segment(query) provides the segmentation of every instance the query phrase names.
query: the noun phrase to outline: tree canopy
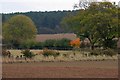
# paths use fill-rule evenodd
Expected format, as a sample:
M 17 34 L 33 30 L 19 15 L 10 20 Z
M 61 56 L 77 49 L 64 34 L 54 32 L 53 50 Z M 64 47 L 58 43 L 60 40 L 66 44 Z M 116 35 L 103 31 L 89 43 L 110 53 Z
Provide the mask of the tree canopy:
M 3 24 L 3 29 L 2 27 L 4 41 L 14 47 L 16 47 L 21 46 L 19 45 L 26 41 L 32 39 L 34 39 L 36 34 L 37 34 L 37 30 L 36 27 L 33 22 L 29 17 L 22 15 L 18 15 L 11 17 L 8 21 Z
M 94 49 L 94 45 L 100 43 L 103 47 L 108 48 L 112 48 L 113 46 L 112 42 L 113 44 L 113 38 L 118 37 L 117 34 L 118 36 L 118 8 L 113 4 L 109 2 L 101 2 L 99 3 L 91 3 L 89 7 L 85 9 L 81 9 L 77 15 L 68 17 L 65 17 L 62 22 L 61 22 L 64 27 L 67 27 L 67 29 L 70 29 L 74 31 L 79 37 L 84 38 L 88 38 L 91 44 L 91 48 Z
M 3 23 L 10 19 L 12 16 L 17 15 L 21 15 L 19 14 L 25 15 L 31 18 L 34 23 L 35 24 L 38 31 L 38 34 L 49 34 L 60 33 L 65 32 L 64 29 L 63 30 L 60 24 L 61 21 L 63 17 L 64 17 L 68 14 L 69 14 L 73 15 L 77 13 L 77 10 L 73 11 L 50 11 L 46 12 L 48 11 L 42 12 L 38 12 L 36 11 L 32 12 L 34 11 L 28 12 L 22 13 L 24 12 L 20 13 L 16 13 L 2 14 L 2 19 Z

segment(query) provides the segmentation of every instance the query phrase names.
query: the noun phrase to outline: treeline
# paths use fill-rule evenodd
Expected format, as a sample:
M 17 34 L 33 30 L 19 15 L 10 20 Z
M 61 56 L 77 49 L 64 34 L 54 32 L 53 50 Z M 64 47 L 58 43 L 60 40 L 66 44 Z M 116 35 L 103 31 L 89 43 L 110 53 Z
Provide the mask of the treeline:
M 74 15 L 79 11 L 54 11 L 46 12 L 48 11 L 44 12 L 32 12 L 18 13 L 3 14 L 2 15 L 2 22 L 4 23 L 5 22 L 11 17 L 15 15 L 22 14 L 27 16 L 31 18 L 35 24 L 37 28 L 38 32 L 38 34 L 48 34 L 61 33 L 66 31 L 63 29 L 62 28 L 60 24 L 60 23 L 63 18 L 64 16 L 65 18 L 68 14 L 73 15 Z
M 54 40 L 50 39 L 43 42 L 38 42 L 31 40 L 27 41 L 23 43 L 18 46 L 12 47 L 12 48 L 17 49 L 44 49 L 45 48 L 50 49 L 63 50 L 69 50 L 73 48 L 70 44 L 70 42 L 71 40 L 64 38 L 59 40 Z M 6 48 L 11 48 L 9 45 L 7 45 Z

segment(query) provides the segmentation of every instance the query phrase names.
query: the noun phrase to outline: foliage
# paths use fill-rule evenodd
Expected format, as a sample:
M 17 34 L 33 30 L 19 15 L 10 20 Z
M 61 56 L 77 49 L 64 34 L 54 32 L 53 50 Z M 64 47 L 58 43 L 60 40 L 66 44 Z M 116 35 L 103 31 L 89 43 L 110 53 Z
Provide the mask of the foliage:
M 18 48 L 25 49 L 32 49 L 36 48 L 37 44 L 38 46 L 37 42 L 36 42 L 32 40 L 28 40 L 24 42 L 20 45 L 20 47 Z
M 47 40 L 44 42 L 40 42 L 42 43 L 38 46 L 40 46 L 41 44 L 42 48 L 54 49 L 58 49 L 61 50 L 59 49 L 63 50 L 67 49 L 72 48 L 69 43 L 70 43 L 70 40 L 68 39 L 62 38 L 64 39 L 59 40 L 55 40 L 49 39 L 51 40 Z
M 54 40 L 51 39 L 47 40 L 43 42 L 38 42 L 31 40 L 26 40 L 25 42 L 21 43 L 19 47 L 17 48 L 22 49 L 42 49 L 46 48 L 51 49 L 66 50 L 72 49 L 72 45 L 71 47 L 69 43 L 70 43 L 70 40 L 68 39 Z
M 54 47 L 55 43 L 57 40 L 48 39 L 50 40 L 45 40 L 47 41 L 43 42 L 43 47 L 47 47 L 48 48 Z
M 58 40 L 56 41 L 54 45 L 57 49 L 68 50 L 66 49 L 72 48 L 69 43 L 70 43 L 70 40 L 68 39 L 62 38 L 64 39 Z
M 71 41 L 70 44 L 71 46 L 79 48 L 80 46 L 80 39 L 78 38 L 76 39 Z
M 3 23 L 10 19 L 12 16 L 17 15 L 25 15 L 31 18 L 32 20 L 35 24 L 38 31 L 38 34 L 51 34 L 64 32 L 64 31 L 61 27 L 60 25 L 61 19 L 67 15 L 67 14 L 71 14 L 72 15 L 76 14 L 77 11 L 54 11 L 46 12 L 48 11 L 44 12 L 32 12 L 18 13 L 3 14 L 2 13 L 2 17 Z
M 33 53 L 28 49 L 25 50 L 24 50 L 20 53 L 22 53 L 24 57 L 28 58 L 32 58 L 36 55 Z
M 37 32 L 36 28 L 34 24 L 30 18 L 26 16 L 22 15 L 17 15 L 12 17 L 7 21 L 7 22 L 3 24 L 3 36 L 4 40 L 8 43 L 11 43 L 13 47 L 19 47 L 21 43 L 22 43 L 28 40 L 33 39 L 34 39 Z
M 44 49 L 43 52 L 43 56 L 47 57 L 50 56 L 56 57 L 60 55 L 60 53 L 56 51 L 47 49 Z
M 98 44 L 99 43 L 106 48 L 111 48 L 111 46 L 105 44 L 106 42 L 107 44 L 108 40 L 112 40 L 113 38 L 117 37 L 118 33 L 118 10 L 116 6 L 109 2 L 101 2 L 99 3 L 91 3 L 89 7 L 85 9 L 81 9 L 77 15 L 63 18 L 63 21 L 60 23 L 65 27 L 67 27 L 67 29 L 73 30 L 77 35 L 81 37 L 81 39 L 88 38 L 91 44 L 91 49 L 94 49 L 95 44 Z M 104 46 L 104 43 L 105 45 L 107 46 Z

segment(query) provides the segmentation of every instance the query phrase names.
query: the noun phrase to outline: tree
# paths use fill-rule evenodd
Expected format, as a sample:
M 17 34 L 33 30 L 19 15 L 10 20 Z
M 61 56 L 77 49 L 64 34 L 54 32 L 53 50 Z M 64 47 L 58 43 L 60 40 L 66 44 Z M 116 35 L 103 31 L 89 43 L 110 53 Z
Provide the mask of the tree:
M 6 42 L 11 44 L 11 46 L 15 48 L 21 46 L 19 45 L 26 41 L 32 39 L 34 39 L 36 35 L 37 31 L 37 30 L 33 22 L 29 17 L 22 15 L 18 15 L 11 17 L 8 21 L 3 24 L 3 37 L 5 41 Z
M 120 40 L 120 6 L 118 9 L 118 23 L 119 21 L 118 26 L 118 36 Z M 120 3 L 120 2 L 119 1 L 119 3 Z
M 113 39 L 117 37 L 118 37 L 118 20 L 119 22 L 118 15 L 118 8 L 113 4 L 109 2 L 103 2 L 105 3 L 100 3 L 99 6 L 99 11 L 96 15 L 95 13 L 96 17 L 95 15 L 96 18 L 95 21 L 97 28 L 96 30 L 99 34 L 100 41 L 103 47 L 106 48 L 116 48 L 116 43 L 118 43 L 114 40 Z
M 116 6 L 109 2 L 102 2 L 98 3 L 91 3 L 89 7 L 85 9 L 81 9 L 79 13 L 75 16 L 73 16 L 67 17 L 63 19 L 62 24 L 69 29 L 73 30 L 78 36 L 84 39 L 84 38 L 88 38 L 91 44 L 91 48 L 93 51 L 95 44 L 96 44 L 100 43 L 101 41 L 101 43 L 105 48 L 110 47 L 111 49 L 111 44 L 106 45 L 108 44 L 105 43 L 111 43 L 112 40 L 113 42 L 113 38 L 115 38 L 118 34 L 118 30 L 117 32 L 118 26 L 117 27 L 118 23 L 118 12 Z
M 118 18 L 117 17 L 115 18 L 113 17 L 109 14 L 99 14 L 95 17 L 99 19 L 100 20 L 95 20 L 100 23 L 97 23 L 97 32 L 99 33 L 100 41 L 101 42 L 103 47 L 106 48 L 115 48 L 116 46 L 116 41 L 114 40 L 113 39 L 117 37 L 118 33 L 118 27 L 117 22 L 118 24 Z
M 80 11 L 76 16 L 66 17 L 65 17 L 61 23 L 64 27 L 65 26 L 66 29 L 70 29 L 70 30 L 74 31 L 75 35 L 76 33 L 78 37 L 80 37 L 81 40 L 85 40 L 83 39 L 88 38 L 91 44 L 91 49 L 94 49 L 94 45 L 97 41 L 97 37 L 98 33 L 96 31 L 96 26 L 94 26 L 93 19 L 94 21 L 93 16 L 94 15 L 90 14 L 91 13 L 87 11 L 89 10 L 80 10 Z
M 2 17 L 2 21 L 3 23 L 12 17 L 12 16 L 17 15 L 21 15 L 22 14 L 27 16 L 30 17 L 35 24 L 38 31 L 38 34 L 51 34 L 64 32 L 64 29 L 63 31 L 60 25 L 60 22 L 62 18 L 68 14 L 76 14 L 77 10 L 74 11 L 50 11 L 46 12 L 48 11 L 43 12 L 39 12 L 33 11 L 35 12 L 32 11 L 28 12 L 16 13 L 4 14 L 3 12 Z

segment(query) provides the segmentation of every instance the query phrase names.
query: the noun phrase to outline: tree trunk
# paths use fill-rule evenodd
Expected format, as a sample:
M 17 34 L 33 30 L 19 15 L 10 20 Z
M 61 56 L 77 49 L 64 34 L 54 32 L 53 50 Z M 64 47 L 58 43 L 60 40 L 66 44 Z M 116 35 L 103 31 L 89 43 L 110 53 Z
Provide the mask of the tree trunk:
M 90 38 L 88 38 L 91 44 L 91 50 L 94 50 L 94 44 L 96 43 L 92 42 L 92 39 Z
M 91 47 L 92 50 L 94 50 L 94 44 L 92 44 Z

